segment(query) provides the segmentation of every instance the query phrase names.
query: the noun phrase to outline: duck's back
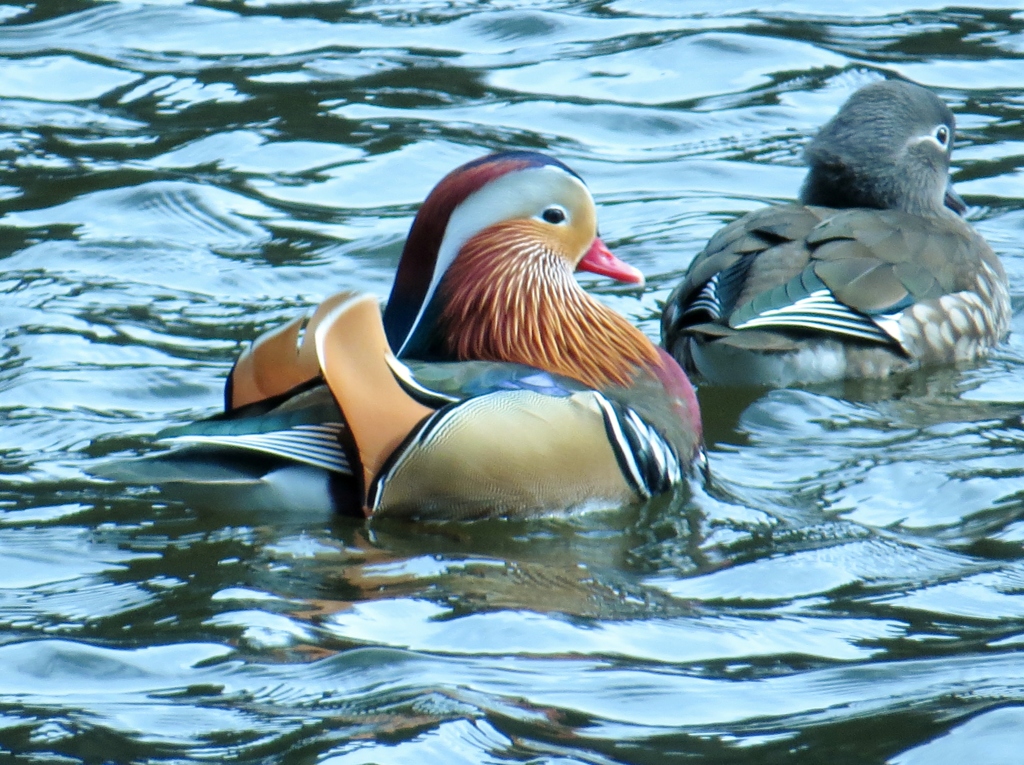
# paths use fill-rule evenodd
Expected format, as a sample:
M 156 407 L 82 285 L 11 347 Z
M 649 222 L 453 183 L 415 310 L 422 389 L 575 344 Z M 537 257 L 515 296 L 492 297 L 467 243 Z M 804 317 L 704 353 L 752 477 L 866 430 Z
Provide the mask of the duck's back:
M 933 218 L 894 210 L 856 209 L 840 210 L 795 204 L 769 207 L 745 216 L 719 231 L 692 263 L 683 280 L 669 298 L 663 316 L 663 339 L 666 347 L 690 369 L 715 382 L 787 384 L 857 377 L 877 377 L 926 365 L 974 361 L 1007 333 L 1010 306 L 1004 272 L 998 259 L 979 234 L 953 213 Z

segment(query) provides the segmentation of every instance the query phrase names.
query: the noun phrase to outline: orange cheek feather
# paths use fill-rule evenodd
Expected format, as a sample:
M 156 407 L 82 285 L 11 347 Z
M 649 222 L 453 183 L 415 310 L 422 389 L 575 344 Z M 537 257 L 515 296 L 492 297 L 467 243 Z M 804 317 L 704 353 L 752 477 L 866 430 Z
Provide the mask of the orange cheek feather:
M 612 385 L 628 386 L 640 367 L 653 368 L 661 363 L 653 344 L 626 320 L 587 294 L 574 280 L 568 259 L 546 247 L 542 229 L 533 221 L 514 221 L 485 230 L 468 241 L 452 264 L 440 286 L 443 303 L 439 326 L 451 354 L 461 360 L 489 360 L 521 363 L 576 379 L 597 390 Z

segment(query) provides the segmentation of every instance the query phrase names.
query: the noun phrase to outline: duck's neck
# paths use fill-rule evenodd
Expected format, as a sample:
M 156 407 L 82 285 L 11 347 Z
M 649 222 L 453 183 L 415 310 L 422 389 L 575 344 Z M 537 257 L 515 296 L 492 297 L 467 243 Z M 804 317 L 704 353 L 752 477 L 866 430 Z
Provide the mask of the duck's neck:
M 654 369 L 662 364 L 655 345 L 625 319 L 586 293 L 576 282 L 564 259 L 544 248 L 529 222 L 516 222 L 492 229 L 468 241 L 449 269 L 440 286 L 442 305 L 438 327 L 447 356 L 461 360 L 489 360 L 521 363 L 575 379 L 595 389 L 629 385 L 640 369 Z
M 899 158 L 894 158 L 884 173 L 877 166 L 877 158 L 864 159 L 834 155 L 813 146 L 806 152 L 811 165 L 801 190 L 800 199 L 803 204 L 843 209 L 860 208 L 897 210 L 926 217 L 946 217 L 944 201 L 945 183 L 937 184 L 933 175 L 918 173 L 899 165 Z

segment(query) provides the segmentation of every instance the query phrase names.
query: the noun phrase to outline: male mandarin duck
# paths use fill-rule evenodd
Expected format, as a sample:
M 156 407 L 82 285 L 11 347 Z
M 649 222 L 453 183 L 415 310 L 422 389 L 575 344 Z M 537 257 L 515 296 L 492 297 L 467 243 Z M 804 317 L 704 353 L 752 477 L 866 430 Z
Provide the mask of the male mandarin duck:
M 270 460 L 311 466 L 331 475 L 352 475 L 366 515 L 447 519 L 531 515 L 643 499 L 675 487 L 703 463 L 701 423 L 694 390 L 679 365 L 623 317 L 586 293 L 573 278 L 574 270 L 585 270 L 640 284 L 643 276 L 614 256 L 596 235 L 596 209 L 581 177 L 560 162 L 532 151 L 493 154 L 455 169 L 434 188 L 413 221 L 383 318 L 373 298 L 343 292 L 324 301 L 307 323 L 301 317 L 258 338 L 236 363 L 226 384 L 226 412 L 212 419 L 163 432 L 166 441 L 191 448 L 245 450 Z
M 1009 330 L 1010 310 L 1007 277 L 998 258 L 979 234 L 959 216 L 967 207 L 949 184 L 949 167 L 955 128 L 954 115 L 941 100 L 925 88 L 903 81 L 878 81 L 856 91 L 810 143 L 804 154 L 809 167 L 798 204 L 778 205 L 748 214 L 720 230 L 694 260 L 667 302 L 662 319 L 662 343 L 688 369 L 715 383 L 788 385 L 884 376 L 925 366 L 980 360 Z

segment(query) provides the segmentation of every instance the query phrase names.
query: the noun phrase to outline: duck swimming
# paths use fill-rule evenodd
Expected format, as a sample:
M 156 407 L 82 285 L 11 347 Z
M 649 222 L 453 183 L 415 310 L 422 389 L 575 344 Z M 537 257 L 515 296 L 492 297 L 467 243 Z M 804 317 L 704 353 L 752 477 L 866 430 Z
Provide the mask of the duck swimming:
M 685 368 L 716 384 L 793 385 L 857 378 L 877 378 L 930 365 L 972 362 L 984 357 L 1008 332 L 1010 315 L 1008 284 L 1002 264 L 983 238 L 960 215 L 967 207 L 949 184 L 949 168 L 955 130 L 954 115 L 940 99 L 925 88 L 902 80 L 873 82 L 854 93 L 804 150 L 809 169 L 797 204 L 777 205 L 748 214 L 720 230 L 695 259 L 667 302 L 662 317 L 662 342 Z
M 366 514 L 422 518 L 469 518 L 547 513 L 647 498 L 677 486 L 702 463 L 701 422 L 693 388 L 679 365 L 621 316 L 585 292 L 573 278 L 574 270 L 588 270 L 631 283 L 643 283 L 639 272 L 616 258 L 596 235 L 596 212 L 590 192 L 576 173 L 552 158 L 534 152 L 507 152 L 484 157 L 454 170 L 434 188 L 416 216 L 401 258 L 387 307 L 380 317 L 374 298 L 344 292 L 326 299 L 308 321 L 302 317 L 265 334 L 240 356 L 227 381 L 225 414 L 163 432 L 165 442 L 195 449 L 251 453 L 263 460 L 308 466 L 328 474 L 332 485 L 342 476 L 358 485 L 359 502 Z

